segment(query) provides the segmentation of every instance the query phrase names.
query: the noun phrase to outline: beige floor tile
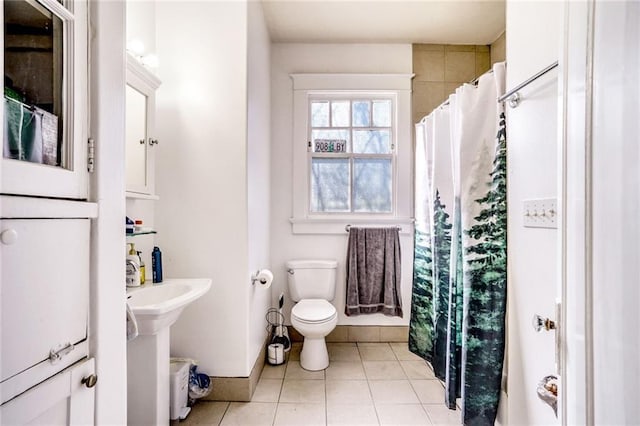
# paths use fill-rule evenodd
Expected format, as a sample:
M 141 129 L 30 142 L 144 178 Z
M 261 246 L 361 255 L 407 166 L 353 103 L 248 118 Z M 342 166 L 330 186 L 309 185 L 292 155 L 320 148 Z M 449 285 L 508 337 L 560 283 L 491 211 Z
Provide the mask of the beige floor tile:
M 253 402 L 278 402 L 283 381 L 282 379 L 260 379 L 257 385 L 251 400 Z
M 289 352 L 289 356 L 288 360 L 291 361 L 299 361 L 300 359 L 300 354 L 302 347 L 302 342 L 297 342 L 293 343 L 291 348 Z
M 425 361 L 399 361 L 408 378 L 411 379 L 436 379 L 432 369 L 430 367 Z
M 276 411 L 277 405 L 276 403 L 266 403 L 258 402 L 244 403 L 232 402 L 229 407 L 222 420 L 219 426 L 241 426 L 258 425 L 271 426 L 273 423 Z
M 379 417 L 380 425 L 398 426 L 413 425 L 432 425 L 422 405 L 416 404 L 376 404 L 375 408 Z
M 365 380 L 366 378 L 363 366 L 361 362 L 339 361 L 331 361 L 329 367 L 325 371 L 325 376 L 327 380 Z
M 325 403 L 320 404 L 298 403 L 279 403 L 277 409 L 274 424 L 274 426 L 324 426 L 326 423 Z
M 327 345 L 329 356 L 330 361 L 361 361 L 360 355 L 356 343 L 331 343 Z
M 358 347 L 361 357 L 363 361 L 379 361 L 396 360 L 396 357 L 394 353 L 388 343 L 358 343 Z
M 327 403 L 327 426 L 374 426 L 379 424 L 377 415 L 373 404 L 351 404 L 347 405 L 341 404 L 335 404 Z
M 195 404 L 187 418 L 179 424 L 184 426 L 195 425 L 218 425 L 223 417 L 229 405 L 229 402 L 216 402 L 200 401 L 196 404 Z
M 451 410 L 447 408 L 444 404 L 424 404 L 423 406 L 429 417 L 432 423 L 438 425 L 461 425 L 462 423 L 460 410 Z
M 363 361 L 363 364 L 367 378 L 370 380 L 389 380 L 408 379 L 398 361 Z
M 273 366 L 266 363 L 261 374 L 261 379 L 280 379 L 284 378 L 286 367 L 286 363 L 278 366 Z
M 285 380 L 283 386 L 279 402 L 304 403 L 324 403 L 325 399 L 325 382 L 322 380 Z
M 411 384 L 419 398 L 421 403 L 426 404 L 440 404 L 444 403 L 444 388 L 439 380 L 411 380 Z
M 294 379 L 316 380 L 320 380 L 324 379 L 324 370 L 316 371 L 309 371 L 302 368 L 299 361 L 289 361 L 287 365 L 285 376 L 285 380 Z
M 398 360 L 413 360 L 418 361 L 423 359 L 409 351 L 408 347 L 408 343 L 390 343 L 390 346 L 395 354 Z
M 334 380 L 326 382 L 326 393 L 327 403 L 340 404 L 351 404 L 372 403 L 372 400 L 367 380 Z
M 408 380 L 387 380 L 385 381 L 369 381 L 369 384 L 373 399 L 375 404 L 416 404 L 420 403 L 417 396 Z

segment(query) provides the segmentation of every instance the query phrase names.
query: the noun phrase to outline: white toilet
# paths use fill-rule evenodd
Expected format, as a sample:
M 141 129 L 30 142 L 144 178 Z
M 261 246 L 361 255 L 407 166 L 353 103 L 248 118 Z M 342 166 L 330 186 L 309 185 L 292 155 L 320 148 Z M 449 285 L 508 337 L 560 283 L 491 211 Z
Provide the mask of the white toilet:
M 328 367 L 329 361 L 325 338 L 337 325 L 337 312 L 335 308 L 329 301 L 333 300 L 335 293 L 337 260 L 291 260 L 286 263 L 290 296 L 296 303 L 291 312 L 291 324 L 304 338 L 300 361 L 302 368 L 313 371 L 322 370 Z

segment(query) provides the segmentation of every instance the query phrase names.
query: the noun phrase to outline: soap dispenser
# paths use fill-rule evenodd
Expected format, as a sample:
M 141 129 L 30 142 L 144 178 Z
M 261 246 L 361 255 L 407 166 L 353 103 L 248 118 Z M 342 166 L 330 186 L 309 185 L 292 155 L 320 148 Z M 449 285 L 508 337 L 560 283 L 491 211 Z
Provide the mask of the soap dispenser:
M 129 244 L 130 249 L 126 258 L 126 287 L 136 287 L 140 286 L 140 261 L 136 251 L 135 252 L 134 243 Z

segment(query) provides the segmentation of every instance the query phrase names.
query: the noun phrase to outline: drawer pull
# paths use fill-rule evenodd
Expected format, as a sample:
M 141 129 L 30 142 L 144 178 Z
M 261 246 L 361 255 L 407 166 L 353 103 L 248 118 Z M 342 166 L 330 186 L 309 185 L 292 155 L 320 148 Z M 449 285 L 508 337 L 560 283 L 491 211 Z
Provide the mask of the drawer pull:
M 96 385 L 97 381 L 97 376 L 93 374 L 83 378 L 81 381 L 81 383 L 85 385 L 88 388 L 92 388 Z
M 73 350 L 74 350 L 74 345 L 70 343 L 66 343 L 61 346 L 55 347 L 50 350 L 49 361 L 53 364 L 55 364 L 61 360 L 62 358 Z
M 0 240 L 3 244 L 8 245 L 13 245 L 16 241 L 17 243 L 18 235 L 17 230 L 13 229 L 8 229 L 1 232 L 0 236 Z

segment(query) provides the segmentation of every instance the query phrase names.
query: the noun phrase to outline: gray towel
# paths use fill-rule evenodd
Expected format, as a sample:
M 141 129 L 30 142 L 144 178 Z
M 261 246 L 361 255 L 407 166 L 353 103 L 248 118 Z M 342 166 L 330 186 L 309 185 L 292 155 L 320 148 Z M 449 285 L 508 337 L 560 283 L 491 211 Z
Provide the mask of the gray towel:
M 401 273 L 401 260 L 399 236 L 398 228 L 358 228 L 350 227 L 347 255 L 346 283 L 346 301 L 345 312 L 346 316 L 381 312 L 386 315 L 403 317 L 400 291 Z

